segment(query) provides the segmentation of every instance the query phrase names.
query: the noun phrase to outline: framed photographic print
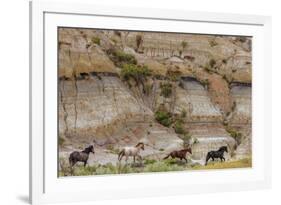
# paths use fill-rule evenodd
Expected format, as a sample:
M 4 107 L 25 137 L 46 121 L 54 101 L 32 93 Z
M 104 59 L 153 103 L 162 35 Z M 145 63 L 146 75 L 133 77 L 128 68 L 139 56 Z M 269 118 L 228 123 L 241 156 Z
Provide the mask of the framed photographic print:
M 32 204 L 138 197 L 244 190 L 270 187 L 271 181 L 271 111 L 264 107 L 271 107 L 271 60 L 271 18 L 261 16 L 149 9 L 113 7 L 70 3 L 48 2 L 30 2 L 30 49 L 30 89 L 31 93 L 30 104 L 30 199 Z

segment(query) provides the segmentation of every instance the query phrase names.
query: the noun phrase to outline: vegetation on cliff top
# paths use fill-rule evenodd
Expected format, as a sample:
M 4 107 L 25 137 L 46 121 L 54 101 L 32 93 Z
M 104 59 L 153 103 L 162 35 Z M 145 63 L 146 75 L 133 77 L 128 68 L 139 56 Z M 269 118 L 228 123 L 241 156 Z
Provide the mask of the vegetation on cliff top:
M 94 36 L 94 38 L 93 36 L 91 40 L 93 44 L 95 44 L 100 45 L 101 41 L 99 37 Z
M 148 70 L 147 66 L 141 66 L 133 64 L 124 64 L 122 67 L 121 71 L 121 75 L 122 79 L 126 80 L 130 80 L 128 79 L 132 78 L 137 81 L 141 79 L 141 78 L 145 78 L 145 77 L 150 75 L 150 70 Z
M 135 65 L 137 64 L 137 61 L 134 55 L 126 53 L 124 51 L 116 49 L 109 49 L 108 48 L 107 53 L 112 61 L 113 61 L 115 65 L 119 67 L 123 67 L 124 64 L 128 64 Z
M 163 125 L 163 126 L 168 127 L 173 123 L 173 121 L 172 114 L 168 112 L 167 111 L 162 109 L 163 110 L 159 110 L 155 112 L 155 117 L 156 121 Z
M 185 123 L 184 119 L 186 116 L 186 111 L 184 110 L 179 114 L 181 115 L 174 115 L 167 111 L 164 107 L 160 107 L 155 113 L 155 120 L 159 123 L 166 127 L 170 127 L 172 125 L 173 130 L 174 128 L 175 133 L 177 133 L 184 142 L 184 145 L 189 145 L 191 140 L 192 136 L 185 127 L 184 124 Z
M 239 145 L 240 145 L 242 141 L 243 137 L 242 133 L 237 131 L 233 128 L 228 126 L 225 127 L 227 128 L 225 128 L 228 133 L 229 133 L 232 138 L 234 138 L 238 146 Z

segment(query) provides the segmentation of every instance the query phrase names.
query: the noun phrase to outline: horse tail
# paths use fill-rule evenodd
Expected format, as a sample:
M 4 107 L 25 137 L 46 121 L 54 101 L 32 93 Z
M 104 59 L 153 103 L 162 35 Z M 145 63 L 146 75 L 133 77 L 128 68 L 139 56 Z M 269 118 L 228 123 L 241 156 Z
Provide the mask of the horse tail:
M 71 168 L 72 166 L 73 160 L 73 156 L 74 155 L 70 154 L 69 159 L 69 164 Z
M 118 160 L 120 161 L 122 156 L 124 155 L 125 151 L 123 148 L 120 153 L 118 155 Z
M 170 155 L 169 153 L 167 156 L 163 158 L 163 160 L 168 159 Z

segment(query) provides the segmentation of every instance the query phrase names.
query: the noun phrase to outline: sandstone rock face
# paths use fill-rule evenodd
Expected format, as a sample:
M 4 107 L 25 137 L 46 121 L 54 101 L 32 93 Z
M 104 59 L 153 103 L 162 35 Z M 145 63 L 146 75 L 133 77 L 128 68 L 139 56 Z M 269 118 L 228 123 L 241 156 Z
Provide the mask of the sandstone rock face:
M 226 160 L 251 156 L 252 137 L 251 128 L 251 77 L 252 73 L 251 54 L 251 38 L 240 37 L 162 33 L 117 31 L 86 29 L 78 29 L 60 28 L 59 33 L 59 103 L 59 136 L 66 140 L 60 151 L 62 156 L 66 156 L 71 150 L 76 149 L 85 144 L 94 143 L 101 154 L 95 158 L 91 159 L 91 163 L 100 163 L 117 162 L 116 150 L 120 150 L 123 146 L 133 146 L 139 142 L 145 142 L 145 148 L 141 156 L 153 159 L 160 160 L 169 152 L 183 148 L 185 144 L 184 134 L 176 132 L 174 128 L 176 120 L 184 111 L 187 115 L 181 118 L 183 126 L 197 143 L 192 144 L 193 153 L 192 158 L 196 160 L 205 159 L 207 152 L 211 150 L 216 150 L 221 146 L 228 146 L 230 151 L 226 156 Z M 114 49 L 120 51 L 119 61 L 132 56 L 137 61 L 136 66 L 146 66 L 151 73 L 141 79 L 141 83 L 136 82 L 141 78 L 136 77 L 125 80 L 122 77 L 122 62 L 116 63 L 109 52 Z M 155 119 L 155 113 L 160 107 L 164 107 L 173 118 L 171 124 L 166 128 Z M 228 129 L 230 127 L 243 135 L 239 142 Z M 165 96 L 161 86 L 166 83 L 170 85 L 170 93 Z
M 118 77 L 104 76 L 99 79 L 92 75 L 89 80 L 61 81 L 59 85 L 60 91 L 59 116 L 60 128 L 59 133 L 73 139 L 79 135 L 80 140 L 84 138 L 89 139 L 96 137 L 103 136 L 101 135 L 110 136 L 114 131 L 114 130 L 127 121 L 140 121 L 153 116 L 153 113 L 139 101 L 131 95 L 129 90 L 122 83 Z
M 228 146 L 229 153 L 226 153 L 225 157 L 227 161 L 228 160 L 230 159 L 231 150 L 233 150 L 236 143 L 234 139 L 227 133 L 222 125 L 218 123 L 195 123 L 189 125 L 189 129 L 192 136 L 196 138 L 198 141 L 198 143 L 194 144 L 192 148 L 193 148 L 193 156 L 192 154 L 193 159 L 204 160 L 205 160 L 206 156 L 208 152 L 213 150 L 217 150 L 222 146 Z
M 252 134 L 251 129 L 252 123 L 251 125 L 252 118 L 252 114 L 251 110 L 252 110 L 251 94 L 252 96 L 251 85 L 249 84 L 234 83 L 232 86 L 231 93 L 232 97 L 236 103 L 236 105 L 233 112 L 229 123 L 243 134 L 243 138 L 241 143 L 237 148 L 235 152 L 237 158 L 242 158 L 247 155 L 250 156 L 252 151 Z
M 252 108 L 251 103 L 252 105 L 251 98 L 252 93 L 251 89 L 251 85 L 249 84 L 234 83 L 232 86 L 231 91 L 231 95 L 236 105 L 234 108 L 233 114 L 231 119 L 231 123 L 236 124 L 250 124 L 251 122 L 251 112 Z
M 85 33 L 85 30 L 78 32 L 73 30 L 69 31 L 70 30 L 60 30 L 59 49 L 59 76 L 64 76 L 70 78 L 74 76 L 79 76 L 79 74 L 85 72 L 85 73 L 94 72 L 103 72 L 116 73 L 117 71 L 114 65 L 110 60 L 101 47 L 96 44 L 90 44 L 90 40 L 89 37 L 91 37 L 91 33 Z
M 183 145 L 183 141 L 172 131 L 160 125 L 154 124 L 153 113 L 149 108 L 145 106 L 141 100 L 137 99 L 132 95 L 130 90 L 122 83 L 119 77 L 109 76 L 91 76 L 86 80 L 78 80 L 74 81 L 68 80 L 61 80 L 59 86 L 60 91 L 59 116 L 59 135 L 63 136 L 73 144 L 86 144 L 94 141 L 99 145 L 105 148 L 112 143 L 114 147 L 119 149 L 127 145 L 134 145 L 141 141 L 145 142 L 147 146 L 144 152 L 147 155 L 155 155 L 163 153 L 164 150 L 169 151 L 176 149 L 181 149 Z
M 189 132 L 199 141 L 193 147 L 193 159 L 202 159 L 206 156 L 207 152 L 213 150 L 217 150 L 221 146 L 228 145 L 232 150 L 235 144 L 235 140 L 229 136 L 229 135 L 221 124 L 223 117 L 220 111 L 218 106 L 216 106 L 212 103 L 207 90 L 201 83 L 197 81 L 192 78 L 184 78 L 183 83 L 183 89 L 179 89 L 179 92 L 177 92 L 178 97 L 176 101 L 176 109 L 179 114 L 182 109 L 187 110 L 187 125 Z
M 193 78 L 183 78 L 181 82 L 182 84 L 182 88 L 178 88 L 176 92 L 176 98 L 175 113 L 179 114 L 182 110 L 186 110 L 188 114 L 187 115 L 188 121 L 193 122 L 222 122 L 222 115 L 220 112 L 219 108 L 212 103 L 207 90 L 202 84 Z

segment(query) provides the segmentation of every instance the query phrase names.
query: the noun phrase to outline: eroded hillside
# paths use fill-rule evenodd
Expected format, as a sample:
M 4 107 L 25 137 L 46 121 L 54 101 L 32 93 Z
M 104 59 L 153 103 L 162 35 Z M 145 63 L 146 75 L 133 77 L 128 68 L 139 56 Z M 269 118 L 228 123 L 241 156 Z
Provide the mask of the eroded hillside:
M 59 131 L 62 152 L 94 141 L 104 151 L 113 151 L 124 145 L 137 143 L 141 141 L 147 145 L 145 156 L 160 159 L 168 151 L 181 148 L 186 144 L 193 144 L 193 158 L 198 160 L 203 158 L 207 151 L 226 145 L 231 149 L 227 158 L 242 158 L 251 154 L 251 38 L 242 37 L 142 32 L 113 31 L 86 29 L 79 29 L 59 28 Z

